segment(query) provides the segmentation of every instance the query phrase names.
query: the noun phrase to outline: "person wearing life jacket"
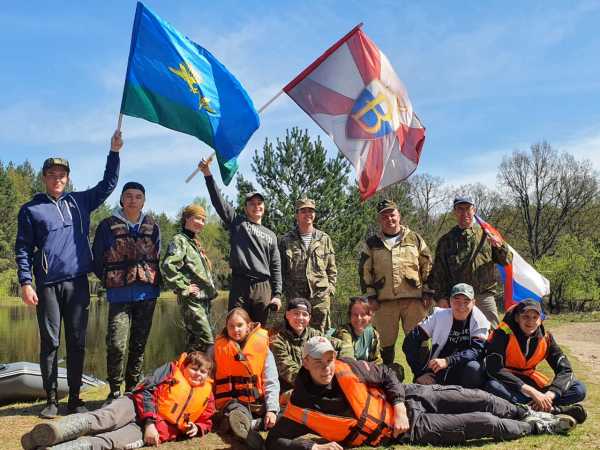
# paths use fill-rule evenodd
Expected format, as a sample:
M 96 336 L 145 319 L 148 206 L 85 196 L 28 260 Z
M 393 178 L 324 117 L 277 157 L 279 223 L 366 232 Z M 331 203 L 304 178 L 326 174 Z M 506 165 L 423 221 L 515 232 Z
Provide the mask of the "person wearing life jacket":
M 257 431 L 269 430 L 275 423 L 279 408 L 279 385 L 276 365 L 269 347 L 269 340 L 267 331 L 261 328 L 260 324 L 252 322 L 248 313 L 240 306 L 229 311 L 225 323 L 225 328 L 215 341 L 213 352 L 215 365 L 214 388 L 216 406 L 223 416 L 223 424 L 229 428 L 237 438 L 245 442 L 251 449 L 261 449 L 264 443 Z
M 485 387 L 489 392 L 515 403 L 530 403 L 536 410 L 570 414 L 581 424 L 588 416 L 583 406 L 579 404 L 586 396 L 586 387 L 582 382 L 576 379 L 569 361 L 556 342 L 552 334 L 546 331 L 543 324 L 541 303 L 533 299 L 527 299 L 518 303 L 506 312 L 502 322 L 490 336 L 486 345 L 485 367 L 489 379 Z M 552 380 L 538 370 L 537 366 L 545 359 L 554 372 Z
M 212 393 L 213 383 L 210 377 L 212 362 L 210 358 L 201 352 L 182 353 L 177 360 L 169 362 L 158 368 L 131 392 L 92 412 L 70 416 L 61 420 L 37 425 L 21 439 L 24 449 L 48 448 L 52 450 L 100 450 L 141 448 L 145 445 L 154 446 L 170 441 L 203 436 L 212 430 L 212 416 L 215 411 L 214 398 Z
M 107 401 L 109 402 L 121 396 L 121 385 L 125 380 L 125 391 L 131 391 L 143 377 L 143 361 L 146 343 L 150 332 L 156 301 L 160 293 L 159 284 L 160 272 L 158 267 L 160 247 L 160 230 L 153 218 L 144 214 L 142 210 L 145 202 L 145 187 L 138 182 L 128 182 L 124 184 L 120 200 L 121 208 L 117 208 L 111 216 L 101 221 L 96 230 L 93 246 L 95 272 L 106 289 L 106 296 L 109 307 L 106 343 L 107 347 L 107 375 L 110 391 Z
M 393 370 L 386 366 L 347 358 L 338 359 L 329 339 L 317 335 L 307 341 L 303 349 L 303 367 L 297 376 L 294 390 L 282 415 L 270 432 L 266 441 L 266 450 L 341 450 L 345 448 L 361 446 L 378 446 L 400 443 L 442 445 L 462 444 L 471 439 L 494 438 L 500 440 L 508 440 L 535 433 L 565 433 L 575 426 L 575 420 L 568 416 L 543 415 L 524 405 L 516 405 L 478 389 L 468 389 L 457 386 L 429 386 L 399 383 Z M 315 434 L 324 439 L 326 443 L 318 444 L 301 436 Z

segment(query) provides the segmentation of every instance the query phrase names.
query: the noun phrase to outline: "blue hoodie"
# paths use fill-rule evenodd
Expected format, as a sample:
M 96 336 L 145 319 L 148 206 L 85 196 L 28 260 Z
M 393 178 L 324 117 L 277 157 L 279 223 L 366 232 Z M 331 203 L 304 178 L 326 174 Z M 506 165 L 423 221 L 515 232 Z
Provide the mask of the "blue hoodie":
M 120 162 L 119 153 L 110 151 L 108 156 L 103 179 L 94 187 L 85 191 L 65 193 L 57 200 L 46 194 L 38 193 L 27 203 L 21 207 L 18 217 L 18 227 L 15 248 L 18 275 L 20 284 L 32 283 L 32 270 L 37 286 L 47 285 L 85 275 L 93 270 L 92 257 L 88 238 L 91 213 L 103 203 L 116 187 Z

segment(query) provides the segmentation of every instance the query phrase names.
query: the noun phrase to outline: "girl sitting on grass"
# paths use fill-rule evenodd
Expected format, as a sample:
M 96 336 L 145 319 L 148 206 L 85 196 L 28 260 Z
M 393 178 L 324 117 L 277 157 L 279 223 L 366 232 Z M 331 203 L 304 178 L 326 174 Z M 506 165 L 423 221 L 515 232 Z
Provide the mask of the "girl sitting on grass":
M 383 364 L 379 334 L 373 327 L 371 323 L 373 316 L 369 306 L 367 297 L 358 296 L 350 298 L 348 310 L 349 323 L 347 323 L 335 331 L 334 337 L 340 339 L 345 344 L 353 347 L 354 351 L 353 357 L 358 360 L 362 360 L 379 364 Z
M 225 328 L 214 344 L 215 378 L 215 398 L 217 406 L 235 436 L 246 443 L 252 449 L 261 449 L 264 443 L 257 431 L 266 431 L 274 426 L 279 409 L 279 389 L 278 375 L 275 362 L 269 347 L 268 333 L 257 323 L 253 323 L 245 309 L 237 307 L 231 310 L 227 315 Z

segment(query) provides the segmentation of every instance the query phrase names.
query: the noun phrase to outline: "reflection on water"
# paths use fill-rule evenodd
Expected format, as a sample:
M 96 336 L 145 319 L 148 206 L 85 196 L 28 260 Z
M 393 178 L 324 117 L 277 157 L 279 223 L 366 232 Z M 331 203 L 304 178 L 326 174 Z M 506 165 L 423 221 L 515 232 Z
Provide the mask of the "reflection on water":
M 0 303 L 0 363 L 23 361 L 39 362 L 39 334 L 35 309 L 24 305 L 20 300 L 2 299 Z M 174 299 L 158 300 L 153 319 L 153 323 L 145 354 L 145 372 L 147 373 L 165 362 L 173 359 L 184 350 L 185 342 L 183 325 L 178 305 Z M 94 375 L 102 379 L 106 379 L 106 346 L 105 342 L 108 312 L 108 306 L 105 302 L 91 301 L 87 335 L 86 355 L 84 369 L 85 373 Z M 226 299 L 223 295 L 213 301 L 211 323 L 216 334 L 222 330 Z M 66 357 L 64 335 L 61 339 L 59 359 Z M 62 362 L 61 367 L 67 366 Z

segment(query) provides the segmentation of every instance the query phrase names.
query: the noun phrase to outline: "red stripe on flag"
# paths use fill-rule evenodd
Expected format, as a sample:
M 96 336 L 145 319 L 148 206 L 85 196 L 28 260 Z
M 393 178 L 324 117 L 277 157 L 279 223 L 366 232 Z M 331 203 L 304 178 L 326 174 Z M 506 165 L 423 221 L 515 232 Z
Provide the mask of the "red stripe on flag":
M 383 172 L 383 139 L 378 139 L 380 140 L 371 141 L 368 155 L 363 169 L 360 175 L 359 184 L 359 189 L 362 202 L 363 201 L 375 194 L 380 183 Z
M 401 147 L 401 152 L 410 160 L 416 164 L 419 163 L 420 156 L 425 139 L 425 128 L 413 128 L 402 124 L 398 129 L 396 133 Z
M 336 115 L 349 114 L 354 104 L 354 100 L 347 97 L 320 84 L 309 78 L 305 78 L 291 91 L 287 93 L 302 109 L 310 115 L 321 113 L 331 115 Z
M 362 27 L 363 23 L 361 22 L 348 33 L 328 49 L 318 58 L 283 88 L 283 91 L 289 94 L 289 91 L 293 89 L 297 84 L 305 78 L 342 45 L 355 33 Z
M 348 46 L 365 85 L 368 85 L 372 80 L 380 78 L 381 68 L 380 55 L 379 50 L 371 40 L 366 35 L 362 30 L 358 30 L 358 32 L 348 40 Z
M 504 266 L 505 273 L 504 292 L 504 308 L 506 312 L 511 306 L 516 304 L 513 298 L 513 279 L 512 264 L 507 264 L 509 265 Z

